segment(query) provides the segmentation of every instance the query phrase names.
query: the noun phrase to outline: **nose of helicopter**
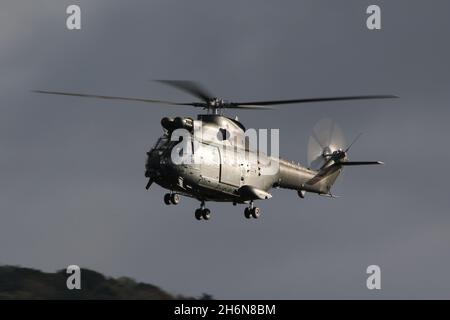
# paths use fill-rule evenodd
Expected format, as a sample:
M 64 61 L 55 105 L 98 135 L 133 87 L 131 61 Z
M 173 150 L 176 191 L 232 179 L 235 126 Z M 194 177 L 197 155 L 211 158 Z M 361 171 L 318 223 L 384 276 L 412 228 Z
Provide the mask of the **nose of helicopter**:
M 145 166 L 146 171 L 145 172 L 145 176 L 149 178 L 154 176 L 154 175 L 160 168 L 160 157 L 157 151 L 153 149 L 148 152 L 147 153 L 147 158 Z

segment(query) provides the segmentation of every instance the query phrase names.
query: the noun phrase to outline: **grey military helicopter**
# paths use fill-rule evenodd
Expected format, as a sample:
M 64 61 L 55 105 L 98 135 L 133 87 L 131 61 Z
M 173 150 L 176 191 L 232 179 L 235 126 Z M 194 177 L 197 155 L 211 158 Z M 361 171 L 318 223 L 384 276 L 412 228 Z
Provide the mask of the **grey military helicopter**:
M 195 219 L 200 220 L 210 220 L 212 211 L 204 206 L 207 201 L 228 202 L 235 204 L 246 204 L 244 215 L 247 219 L 260 217 L 262 211 L 254 205 L 254 201 L 272 198 L 269 192 L 271 188 L 282 188 L 296 191 L 301 199 L 308 193 L 332 197 L 331 188 L 344 167 L 383 164 L 379 161 L 350 161 L 347 153 L 357 138 L 349 146 L 345 145 L 341 129 L 330 120 L 320 121 L 314 129 L 308 145 L 308 167 L 267 154 L 250 146 L 244 125 L 237 120 L 223 115 L 224 109 L 271 109 L 272 106 L 281 105 L 336 101 L 397 98 L 392 95 L 372 95 L 244 102 L 233 102 L 217 98 L 197 83 L 190 81 L 158 80 L 160 82 L 181 90 L 194 96 L 201 101 L 184 103 L 146 99 L 39 90 L 33 91 L 40 93 L 127 101 L 202 108 L 207 113 L 197 115 L 197 120 L 189 117 L 162 118 L 161 122 L 163 134 L 147 154 L 144 177 L 148 178 L 147 191 L 154 182 L 168 191 L 164 196 L 164 203 L 168 205 L 177 205 L 183 195 L 200 200 L 200 208 L 195 210 Z M 178 161 L 174 161 L 174 155 L 179 156 Z M 185 135 L 179 135 L 180 129 Z

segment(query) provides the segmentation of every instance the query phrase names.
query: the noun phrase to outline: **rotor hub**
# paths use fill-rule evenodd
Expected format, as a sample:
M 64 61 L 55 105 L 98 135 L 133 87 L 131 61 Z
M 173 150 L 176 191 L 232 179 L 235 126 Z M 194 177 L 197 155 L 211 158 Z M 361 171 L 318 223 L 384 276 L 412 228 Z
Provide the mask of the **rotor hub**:
M 209 109 L 207 110 L 210 111 L 214 114 L 222 113 L 224 108 L 226 108 L 229 104 L 229 102 L 223 99 L 217 98 L 210 98 L 212 99 L 208 100 L 205 106 L 205 109 Z
M 208 107 L 215 108 L 222 108 L 228 103 L 224 100 L 219 98 L 213 98 L 209 101 L 208 102 Z
M 345 151 L 341 149 L 339 149 L 333 152 L 333 158 L 336 160 L 341 160 L 345 159 L 347 155 Z

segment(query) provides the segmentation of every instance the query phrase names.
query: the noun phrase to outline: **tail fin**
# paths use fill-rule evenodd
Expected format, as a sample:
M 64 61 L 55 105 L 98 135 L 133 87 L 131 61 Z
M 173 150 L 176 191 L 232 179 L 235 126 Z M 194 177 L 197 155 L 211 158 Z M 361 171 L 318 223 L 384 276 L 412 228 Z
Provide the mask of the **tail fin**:
M 335 182 L 342 171 L 342 167 L 338 164 L 334 163 L 325 167 L 322 167 L 315 176 L 308 181 L 305 186 L 307 191 L 314 192 L 321 194 L 330 194 L 331 187 Z

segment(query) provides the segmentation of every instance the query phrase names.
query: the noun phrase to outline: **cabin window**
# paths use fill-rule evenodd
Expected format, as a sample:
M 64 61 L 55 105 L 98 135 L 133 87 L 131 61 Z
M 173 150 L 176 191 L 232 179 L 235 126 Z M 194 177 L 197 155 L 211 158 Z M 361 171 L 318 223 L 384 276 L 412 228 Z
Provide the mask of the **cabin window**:
M 224 128 L 220 128 L 218 133 L 217 136 L 217 137 L 219 141 L 224 141 L 229 139 L 230 138 L 230 134 L 228 130 Z

